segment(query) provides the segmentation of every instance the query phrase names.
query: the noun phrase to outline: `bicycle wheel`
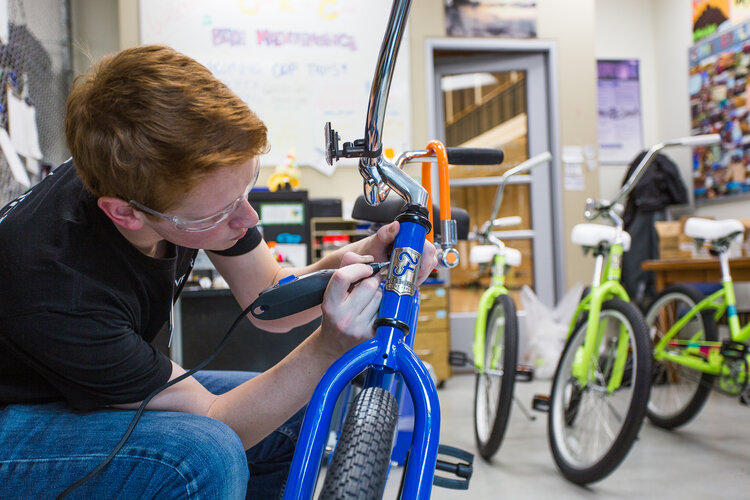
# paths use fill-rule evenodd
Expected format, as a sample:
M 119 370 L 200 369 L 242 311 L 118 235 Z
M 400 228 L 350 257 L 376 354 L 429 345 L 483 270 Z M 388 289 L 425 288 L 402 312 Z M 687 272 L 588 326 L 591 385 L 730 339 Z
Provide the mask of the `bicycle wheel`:
M 483 372 L 476 374 L 474 409 L 475 437 L 480 454 L 484 459 L 489 460 L 498 450 L 502 441 L 508 421 L 512 402 L 517 360 L 518 330 L 516 311 L 513 300 L 508 295 L 500 295 L 495 300 L 491 308 L 487 313 L 487 320 L 485 333 L 484 366 Z
M 352 499 L 363 500 L 373 500 L 382 498 L 387 476 L 392 445 L 398 417 L 397 401 L 391 393 L 379 387 L 371 387 L 362 391 L 354 401 L 348 413 L 331 462 L 328 468 L 319 498 L 325 500 Z
M 651 368 L 651 345 L 643 317 L 635 306 L 619 299 L 610 299 L 602 305 L 599 321 L 599 337 L 591 363 L 586 385 L 582 387 L 577 378 L 572 375 L 574 360 L 581 356 L 589 317 L 579 323 L 567 343 L 557 367 L 552 389 L 548 427 L 550 444 L 556 464 L 567 479 L 578 484 L 586 484 L 603 479 L 617 467 L 628 453 L 644 420 L 649 392 Z M 614 367 L 616 354 L 621 340 L 627 342 L 627 361 L 619 370 Z M 611 391 L 608 386 L 611 379 L 618 376 L 622 372 L 621 383 Z
M 709 396 L 715 377 L 670 361 L 654 361 L 652 388 L 647 413 L 650 420 L 659 427 L 671 429 L 687 423 L 701 410 Z M 666 288 L 659 294 L 647 311 L 646 320 L 654 346 L 661 339 L 670 327 L 704 298 L 699 291 L 691 287 L 683 285 L 675 285 Z M 703 311 L 695 315 L 673 338 L 673 340 L 714 341 L 718 339 L 716 324 L 711 311 Z M 666 347 L 672 352 L 681 349 L 685 346 L 675 342 Z

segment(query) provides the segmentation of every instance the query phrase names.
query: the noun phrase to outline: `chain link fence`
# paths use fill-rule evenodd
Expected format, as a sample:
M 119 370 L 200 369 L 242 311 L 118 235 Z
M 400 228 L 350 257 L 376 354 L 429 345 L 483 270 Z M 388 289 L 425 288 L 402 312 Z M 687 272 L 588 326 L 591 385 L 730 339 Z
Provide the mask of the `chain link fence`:
M 8 129 L 7 96 L 8 91 L 25 96 L 35 108 L 39 143 L 43 157 L 42 163 L 54 167 L 69 158 L 64 135 L 65 100 L 71 88 L 72 76 L 69 11 L 68 0 L 8 0 L 8 35 L 0 47 L 0 126 Z M 15 180 L 4 155 L 0 154 L 0 207 L 24 192 L 27 188 Z M 40 180 L 40 174 L 30 174 L 32 185 Z

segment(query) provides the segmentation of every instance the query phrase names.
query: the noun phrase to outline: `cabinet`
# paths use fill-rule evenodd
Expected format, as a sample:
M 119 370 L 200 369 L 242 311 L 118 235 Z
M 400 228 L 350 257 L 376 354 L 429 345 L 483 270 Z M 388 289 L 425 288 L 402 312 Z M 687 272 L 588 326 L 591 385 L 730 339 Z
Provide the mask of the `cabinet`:
M 449 287 L 443 283 L 425 283 L 420 287 L 421 303 L 414 346 L 414 351 L 422 360 L 431 364 L 435 371 L 439 383 L 451 377 L 451 368 L 449 364 L 450 339 L 449 302 Z
M 243 311 L 229 289 L 209 289 L 207 290 L 184 290 L 175 307 L 175 325 L 170 349 L 168 345 L 170 335 L 167 324 L 152 343 L 185 369 L 194 367 L 209 357 L 217 347 L 236 317 Z M 310 335 L 320 324 L 320 317 L 307 324 L 296 327 L 283 334 L 267 332 L 257 327 L 247 320 L 242 320 L 238 325 L 219 354 L 207 365 L 206 369 L 221 370 L 237 370 L 261 372 L 267 370 L 279 362 Z

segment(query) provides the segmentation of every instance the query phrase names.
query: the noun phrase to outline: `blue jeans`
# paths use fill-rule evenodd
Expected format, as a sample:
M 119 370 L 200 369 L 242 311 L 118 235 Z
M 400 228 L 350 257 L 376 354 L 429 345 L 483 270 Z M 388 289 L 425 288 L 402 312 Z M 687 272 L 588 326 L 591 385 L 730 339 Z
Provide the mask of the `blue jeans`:
M 274 499 L 279 497 L 291 462 L 303 415 L 302 410 L 257 445 L 245 451 L 237 434 L 226 425 L 212 418 L 180 412 L 146 411 L 123 447 L 107 467 L 67 497 L 73 499 L 103 499 L 192 498 L 226 500 L 231 499 Z M 126 430 L 135 412 L 120 410 L 105 410 L 88 413 L 76 413 L 63 403 L 32 405 L 9 405 L 0 411 L 0 499 L 39 499 L 54 498 L 90 471 L 108 455 Z M 222 394 L 256 375 L 248 372 L 207 371 L 197 373 L 196 377 L 211 393 Z

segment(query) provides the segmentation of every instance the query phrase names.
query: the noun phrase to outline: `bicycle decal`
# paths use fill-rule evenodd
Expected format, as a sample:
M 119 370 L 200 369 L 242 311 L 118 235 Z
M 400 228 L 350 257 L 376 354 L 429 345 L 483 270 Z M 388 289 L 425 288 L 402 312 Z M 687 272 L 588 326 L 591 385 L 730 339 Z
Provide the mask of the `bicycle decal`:
M 391 267 L 392 271 L 387 280 L 385 286 L 386 290 L 395 292 L 399 295 L 408 295 L 413 296 L 416 290 L 417 274 L 421 259 L 421 254 L 412 248 L 403 247 L 394 249 Z
M 727 317 L 737 316 L 738 314 L 736 305 L 728 305 L 727 308 Z

